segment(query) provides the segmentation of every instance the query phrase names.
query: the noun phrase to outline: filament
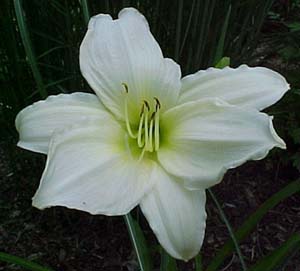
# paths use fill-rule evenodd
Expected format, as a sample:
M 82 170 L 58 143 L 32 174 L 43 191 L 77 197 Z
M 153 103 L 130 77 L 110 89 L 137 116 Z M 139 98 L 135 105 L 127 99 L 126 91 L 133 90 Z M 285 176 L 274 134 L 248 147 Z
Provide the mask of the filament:
M 141 115 L 139 124 L 138 135 L 137 139 L 138 145 L 140 148 L 144 146 L 145 141 L 142 141 L 143 137 L 142 133 L 143 129 L 143 126 L 144 116 L 145 118 L 144 111 Z
M 159 138 L 160 134 L 159 127 L 159 113 L 161 105 L 160 104 L 158 100 L 157 98 L 156 110 L 154 118 L 154 148 L 156 152 L 159 148 L 159 143 L 160 145 Z
M 149 141 L 148 148 L 147 150 L 151 152 L 153 152 L 153 140 L 152 142 L 153 138 L 153 118 L 151 118 L 149 130 Z
M 144 123 L 145 141 L 145 147 L 147 151 L 148 149 L 149 141 L 149 137 L 148 122 L 149 110 L 147 109 L 151 108 L 146 106 L 147 107 L 145 115 Z

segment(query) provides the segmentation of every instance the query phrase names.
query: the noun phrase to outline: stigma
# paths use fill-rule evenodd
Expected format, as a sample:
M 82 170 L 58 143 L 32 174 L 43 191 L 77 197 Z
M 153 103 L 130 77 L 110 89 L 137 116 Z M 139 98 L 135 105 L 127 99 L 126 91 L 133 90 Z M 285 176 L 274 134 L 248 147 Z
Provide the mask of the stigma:
M 157 97 L 153 97 L 153 101 L 141 100 L 141 107 L 139 117 L 138 125 L 133 129 L 130 123 L 130 118 L 128 110 L 128 92 L 129 94 L 128 86 L 124 83 L 122 83 L 125 91 L 125 102 L 124 111 L 126 127 L 129 137 L 136 140 L 137 145 L 142 151 L 141 157 L 146 151 L 151 152 L 157 151 L 159 149 L 160 141 L 160 126 L 159 128 L 161 103 L 159 101 Z

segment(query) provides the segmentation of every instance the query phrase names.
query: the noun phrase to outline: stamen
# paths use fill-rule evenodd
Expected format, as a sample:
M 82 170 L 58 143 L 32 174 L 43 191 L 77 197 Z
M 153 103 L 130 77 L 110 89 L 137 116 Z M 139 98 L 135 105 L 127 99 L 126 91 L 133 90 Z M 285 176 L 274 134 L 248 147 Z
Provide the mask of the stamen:
M 154 97 L 154 99 L 156 102 L 156 110 L 157 112 L 157 107 L 161 108 L 161 105 L 157 97 Z
M 156 152 L 159 148 L 159 143 L 160 145 L 159 140 L 159 113 L 161 105 L 160 104 L 157 98 L 153 98 L 155 99 L 157 103 L 156 104 L 156 110 L 154 118 L 154 148 Z
M 123 86 L 126 93 L 128 94 L 129 90 L 128 92 L 128 85 L 126 83 L 122 83 L 122 87 Z
M 141 108 L 140 117 L 141 117 L 144 112 L 144 103 L 143 103 Z
M 127 134 L 125 134 L 124 138 L 126 150 L 127 152 L 130 156 L 131 157 L 133 157 L 129 144 L 129 139 Z
M 145 101 L 145 104 L 147 109 L 145 111 L 144 127 L 145 129 L 144 128 L 145 136 L 145 147 L 147 151 L 148 149 L 149 141 L 149 137 L 148 122 L 149 111 L 150 109 L 148 102 Z
M 139 157 L 138 162 L 139 162 L 143 159 L 146 149 L 146 147 L 144 147 Z
M 145 100 L 144 99 L 144 104 L 145 104 L 148 110 L 149 111 L 150 111 L 150 107 L 149 103 Z
M 144 118 L 145 116 L 143 111 L 142 114 L 140 118 L 138 133 L 137 142 L 138 140 L 138 145 L 140 148 L 144 146 L 145 142 L 145 141 L 146 140 L 142 141 L 143 137 L 142 136 L 143 124 Z
M 127 84 L 126 83 L 122 83 L 123 88 L 124 86 L 125 92 L 125 118 L 126 126 L 128 133 L 131 138 L 137 138 L 137 134 L 134 134 L 132 131 L 130 124 L 128 113 L 128 93 L 129 93 Z
M 153 139 L 153 118 L 151 117 L 150 125 L 149 130 L 149 138 L 148 151 L 153 152 L 153 141 L 152 143 Z
M 143 101 L 139 117 L 139 123 L 138 130 L 135 134 L 131 127 L 128 111 L 129 88 L 126 83 L 122 83 L 124 90 L 125 99 L 124 102 L 125 120 L 127 131 L 128 132 L 125 137 L 125 142 L 127 151 L 128 151 L 130 156 L 132 155 L 129 144 L 128 136 L 134 139 L 137 139 L 137 144 L 139 148 L 142 148 L 138 161 L 142 160 L 146 151 L 152 152 L 158 150 L 160 146 L 160 129 L 159 124 L 160 120 L 159 115 L 161 107 L 160 101 L 155 97 L 153 98 L 155 102 L 154 107 L 151 111 L 149 103 L 145 100 Z

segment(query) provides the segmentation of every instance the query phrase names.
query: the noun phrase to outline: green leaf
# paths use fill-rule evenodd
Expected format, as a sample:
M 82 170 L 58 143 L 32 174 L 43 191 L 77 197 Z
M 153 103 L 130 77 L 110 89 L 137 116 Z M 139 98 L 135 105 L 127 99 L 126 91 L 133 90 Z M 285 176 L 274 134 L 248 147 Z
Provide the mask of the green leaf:
M 235 236 L 238 242 L 242 241 L 246 237 L 247 237 L 250 233 L 269 210 L 275 207 L 278 203 L 287 198 L 300 191 L 300 180 L 296 180 L 285 187 L 265 201 L 259 208 L 259 209 L 252 214 L 235 233 Z M 233 241 L 229 239 L 225 244 L 217 253 L 209 265 L 206 271 L 216 271 L 220 266 L 226 258 L 226 257 L 232 253 L 235 247 Z
M 160 271 L 178 271 L 177 267 L 176 260 L 172 257 L 162 248 L 161 249 L 161 262 Z
M 208 35 L 212 20 L 213 20 L 213 16 L 214 8 L 216 4 L 216 0 L 202 0 L 204 1 L 199 1 L 203 6 L 200 7 L 201 11 L 200 20 L 199 31 L 197 28 L 196 30 L 199 34 L 198 33 L 197 49 L 195 54 L 193 57 L 194 65 L 197 69 L 199 67 L 199 63 L 203 62 L 203 58 L 205 47 L 205 41 Z
M 28 260 L 2 252 L 0 252 L 0 261 L 2 261 L 22 267 L 28 270 L 37 271 L 53 271 L 52 269 L 46 268 L 42 266 Z
M 182 53 L 186 40 L 188 36 L 191 25 L 192 19 L 194 13 L 196 0 L 193 0 L 191 7 L 191 11 L 190 11 L 188 20 L 186 28 L 184 35 L 184 36 L 181 46 L 179 54 L 179 58 L 182 54 Z
M 262 259 L 257 262 L 254 266 L 249 269 L 249 271 L 260 271 L 262 270 L 267 271 L 271 271 L 275 270 L 275 268 L 279 267 L 287 259 L 289 254 L 294 253 L 295 251 L 300 249 L 300 234 L 296 233 L 295 233 L 286 241 L 278 248 Z
M 130 213 L 124 216 L 128 231 L 137 256 L 141 271 L 152 271 L 152 264 L 150 255 L 148 247 L 143 233 L 139 225 L 132 217 Z
M 198 254 L 195 258 L 195 271 L 203 271 L 202 262 L 202 258 L 201 254 Z
M 230 66 L 230 58 L 228 57 L 224 57 L 214 66 L 217 68 L 222 69 L 228 66 Z
M 221 32 L 221 34 L 218 42 L 214 59 L 214 63 L 215 65 L 219 64 L 222 59 L 223 59 L 222 57 L 224 53 L 224 47 L 226 35 L 228 27 L 230 17 L 231 13 L 231 6 L 230 4 L 225 18 Z
M 291 32 L 295 32 L 300 31 L 300 22 L 295 21 L 295 22 L 288 23 L 284 24 L 289 28 Z
M 295 46 L 289 45 L 286 46 L 280 50 L 279 51 L 280 56 L 285 60 L 287 61 L 294 60 L 300 58 L 300 48 Z
M 58 45 L 60 46 L 56 46 L 52 48 L 47 50 L 38 56 L 37 59 L 43 58 L 43 57 L 48 55 L 52 53 L 52 52 L 56 52 L 56 50 L 67 48 L 67 46 L 66 46 Z
M 296 152 L 296 153 L 291 156 L 290 157 L 291 162 L 292 160 L 292 165 L 300 171 L 300 153 L 298 152 Z
M 42 77 L 39 70 L 36 59 L 31 42 L 27 28 L 27 27 L 22 8 L 21 0 L 14 0 L 14 6 L 18 25 L 23 44 L 26 53 L 27 59 L 31 68 L 33 76 L 35 80 L 39 93 L 42 98 L 46 98 L 47 96 L 47 92 L 43 82 Z
M 300 143 L 300 128 L 296 127 L 298 128 L 290 129 L 292 130 L 288 131 L 292 138 L 294 142 L 294 143 L 298 144 L 296 143 Z
M 77 75 L 72 75 L 61 79 L 59 79 L 55 81 L 50 82 L 45 86 L 48 88 L 52 86 L 54 86 L 63 82 L 73 79 L 77 77 Z
M 181 33 L 182 22 L 183 14 L 183 0 L 179 0 L 178 3 L 177 20 L 176 32 L 175 47 L 175 57 L 174 57 L 177 62 L 179 59 L 179 51 L 180 47 Z
M 90 18 L 89 8 L 88 5 L 88 1 L 86 0 L 81 0 L 81 4 L 84 18 L 84 20 L 86 24 L 87 26 Z
M 214 202 L 218 210 L 219 214 L 223 221 L 226 226 L 237 253 L 243 270 L 246 271 L 247 269 L 243 256 L 239 247 L 238 242 L 230 224 L 220 204 L 218 200 L 214 194 L 211 189 L 209 189 L 207 190 Z

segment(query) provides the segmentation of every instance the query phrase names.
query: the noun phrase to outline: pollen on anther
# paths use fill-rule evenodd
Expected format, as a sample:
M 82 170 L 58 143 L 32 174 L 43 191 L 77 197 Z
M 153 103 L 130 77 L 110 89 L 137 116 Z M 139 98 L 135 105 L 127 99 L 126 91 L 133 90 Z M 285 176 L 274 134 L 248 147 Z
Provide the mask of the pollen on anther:
M 123 82 L 124 83 L 121 83 L 124 88 L 125 91 L 128 95 L 129 90 L 128 89 L 128 85 L 127 84 Z
M 145 100 L 144 99 L 144 104 L 145 104 L 148 110 L 149 111 L 150 111 L 150 107 L 149 103 Z
M 154 97 L 154 99 L 156 102 L 156 107 L 157 105 L 160 109 L 161 107 L 161 106 L 160 102 L 157 97 Z

